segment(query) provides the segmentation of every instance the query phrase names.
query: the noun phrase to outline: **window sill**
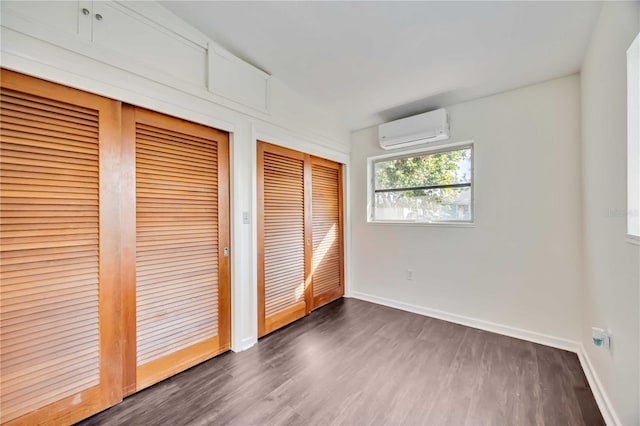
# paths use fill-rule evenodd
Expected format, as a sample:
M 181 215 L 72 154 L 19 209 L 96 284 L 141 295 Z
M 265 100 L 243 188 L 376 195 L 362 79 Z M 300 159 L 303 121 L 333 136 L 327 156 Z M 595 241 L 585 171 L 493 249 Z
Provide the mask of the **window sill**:
M 366 223 L 376 225 L 404 225 L 408 226 L 431 227 L 442 227 L 465 228 L 472 228 L 476 226 L 475 222 L 421 222 L 399 221 L 388 221 L 372 220 L 368 220 Z
M 626 234 L 625 241 L 631 244 L 638 245 L 640 245 L 640 236 L 633 235 L 629 234 Z

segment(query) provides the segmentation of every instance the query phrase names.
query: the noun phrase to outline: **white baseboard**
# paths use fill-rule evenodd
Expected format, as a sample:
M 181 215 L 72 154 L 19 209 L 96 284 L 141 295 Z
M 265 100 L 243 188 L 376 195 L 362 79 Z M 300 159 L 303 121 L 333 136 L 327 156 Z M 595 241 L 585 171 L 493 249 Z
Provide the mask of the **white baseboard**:
M 253 336 L 242 339 L 238 348 L 232 348 L 232 351 L 238 353 L 236 352 L 241 352 L 246 350 L 257 344 L 258 339 L 254 336 Z
M 351 291 L 351 297 L 362 300 L 410 312 L 447 321 L 483 330 L 537 343 L 577 353 L 580 347 L 579 342 L 535 332 L 482 320 L 442 311 L 379 297 L 359 292 Z
M 585 347 L 581 344 L 577 354 L 586 377 L 595 399 L 602 415 L 607 425 L 622 425 L 606 393 L 586 351 Z

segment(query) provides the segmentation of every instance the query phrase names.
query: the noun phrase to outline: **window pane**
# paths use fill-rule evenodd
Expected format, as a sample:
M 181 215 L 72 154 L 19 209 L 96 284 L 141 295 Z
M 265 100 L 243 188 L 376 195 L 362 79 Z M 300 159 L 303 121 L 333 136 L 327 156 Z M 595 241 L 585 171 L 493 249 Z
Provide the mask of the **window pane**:
M 374 163 L 375 185 L 375 190 L 398 188 L 418 187 L 435 185 L 467 183 L 471 183 L 471 148 L 422 155 L 413 157 L 381 161 Z
M 384 192 L 375 194 L 374 215 L 374 220 L 414 221 L 422 222 L 456 221 L 471 221 L 471 187 L 451 188 Z

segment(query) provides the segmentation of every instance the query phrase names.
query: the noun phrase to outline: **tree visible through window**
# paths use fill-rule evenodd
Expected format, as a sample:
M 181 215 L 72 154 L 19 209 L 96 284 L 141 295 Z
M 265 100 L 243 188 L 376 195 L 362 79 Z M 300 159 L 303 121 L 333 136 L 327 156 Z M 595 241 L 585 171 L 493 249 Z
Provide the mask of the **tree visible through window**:
M 472 145 L 396 158 L 376 160 L 372 163 L 373 172 L 373 191 L 372 220 L 377 221 L 440 222 L 471 222 L 473 218 L 472 205 Z

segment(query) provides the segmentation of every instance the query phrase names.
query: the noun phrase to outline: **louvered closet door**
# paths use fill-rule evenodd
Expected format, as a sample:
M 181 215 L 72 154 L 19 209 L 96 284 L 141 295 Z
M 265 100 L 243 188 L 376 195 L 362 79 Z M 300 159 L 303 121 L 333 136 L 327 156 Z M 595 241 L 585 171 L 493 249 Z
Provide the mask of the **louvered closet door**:
M 0 167 L 1 186 L 0 311 L 0 402 L 2 423 L 15 421 L 20 424 L 73 423 L 121 400 L 122 378 L 119 327 L 119 260 L 118 177 L 114 172 L 120 157 L 120 103 L 61 86 L 2 70 L 1 74 Z
M 308 291 L 305 285 L 309 264 L 305 256 L 305 202 L 309 200 L 305 193 L 305 154 L 272 145 L 258 141 L 258 253 L 259 337 L 304 316 L 307 312 Z
M 136 348 L 135 353 L 136 389 L 141 389 L 229 349 L 230 337 L 229 256 L 224 254 L 229 242 L 228 133 L 137 108 L 125 109 L 127 127 L 135 134 L 136 182 L 136 292 Z M 128 348 L 129 358 L 133 352 Z
M 344 295 L 342 231 L 343 227 L 342 210 L 342 186 L 341 165 L 335 162 L 315 157 L 311 157 L 312 177 L 312 189 L 311 193 L 312 205 L 312 234 L 313 246 L 312 281 L 313 309 L 321 306 L 343 296 Z

